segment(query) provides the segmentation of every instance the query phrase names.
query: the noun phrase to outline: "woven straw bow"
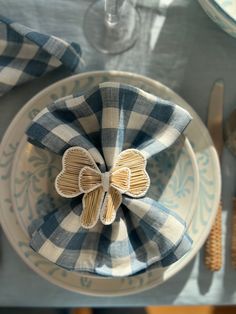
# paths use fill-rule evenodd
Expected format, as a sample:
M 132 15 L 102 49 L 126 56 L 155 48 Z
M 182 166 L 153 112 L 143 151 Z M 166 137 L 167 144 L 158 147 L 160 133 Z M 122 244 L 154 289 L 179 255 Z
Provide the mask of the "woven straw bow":
M 142 153 L 135 149 L 128 149 L 120 153 L 110 172 L 101 173 L 97 165 L 88 151 L 80 147 L 72 147 L 65 152 L 63 158 L 63 168 L 56 178 L 55 185 L 57 192 L 62 196 L 68 198 L 72 198 L 84 193 L 83 200 L 83 210 L 81 216 L 81 225 L 85 228 L 91 228 L 95 226 L 99 218 L 103 224 L 108 225 L 112 223 L 115 219 L 117 210 L 121 204 L 122 200 L 122 193 L 135 198 L 141 197 L 145 195 L 150 185 L 150 179 L 145 169 L 146 165 L 146 160 Z

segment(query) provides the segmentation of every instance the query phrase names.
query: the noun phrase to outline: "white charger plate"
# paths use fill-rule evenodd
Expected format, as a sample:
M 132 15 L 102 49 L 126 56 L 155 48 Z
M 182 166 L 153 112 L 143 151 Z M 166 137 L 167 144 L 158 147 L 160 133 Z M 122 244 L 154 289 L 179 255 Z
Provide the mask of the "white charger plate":
M 3 139 L 0 150 L 0 164 L 1 218 L 2 226 L 9 240 L 17 252 L 28 265 L 36 272 L 51 282 L 66 289 L 90 295 L 101 296 L 109 295 L 114 296 L 132 294 L 148 289 L 162 283 L 182 269 L 197 253 L 205 241 L 215 217 L 220 196 L 221 184 L 219 163 L 216 151 L 206 128 L 196 113 L 187 103 L 171 90 L 158 82 L 136 74 L 123 72 L 89 72 L 71 77 L 54 84 L 44 90 L 33 98 L 22 108 L 9 127 Z M 199 171 L 200 181 L 200 188 L 197 206 L 189 229 L 189 233 L 193 240 L 192 250 L 183 258 L 169 267 L 148 271 L 142 274 L 132 277 L 118 279 L 88 276 L 66 271 L 46 260 L 31 250 L 28 245 L 28 238 L 22 229 L 14 210 L 11 195 L 11 183 L 10 176 L 12 169 L 14 157 L 19 143 L 24 136 L 25 127 L 42 108 L 56 99 L 75 92 L 81 92 L 104 81 L 118 81 L 134 85 L 147 91 L 174 102 L 188 110 L 194 119 L 186 131 L 186 135 L 190 140 L 195 153 Z

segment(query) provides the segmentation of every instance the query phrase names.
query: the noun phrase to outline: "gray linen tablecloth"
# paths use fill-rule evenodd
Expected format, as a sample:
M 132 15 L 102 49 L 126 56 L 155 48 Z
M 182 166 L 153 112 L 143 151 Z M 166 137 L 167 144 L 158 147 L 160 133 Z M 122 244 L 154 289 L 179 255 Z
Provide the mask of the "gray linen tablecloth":
M 46 32 L 81 44 L 85 63 L 83 71 L 96 70 L 120 70 L 136 72 L 158 80 L 167 85 L 183 97 L 198 113 L 205 122 L 209 93 L 213 82 L 218 78 L 224 79 L 226 88 L 225 103 L 225 118 L 235 108 L 236 100 L 236 39 L 232 38 L 219 29 L 204 13 L 196 0 L 139 0 L 138 5 L 141 11 L 142 23 L 140 39 L 133 49 L 123 54 L 115 56 L 108 56 L 100 54 L 90 47 L 83 35 L 82 24 L 85 11 L 89 4 L 87 0 L 0 0 L 0 13 L 12 19 L 42 32 Z M 225 248 L 224 261 L 225 267 L 219 272 L 213 274 L 206 270 L 202 262 L 202 256 L 201 252 L 185 269 L 161 286 L 137 295 L 118 298 L 99 298 L 84 296 L 64 290 L 49 283 L 37 275 L 23 263 L 10 246 L 2 232 L 0 238 L 0 306 L 43 306 L 62 307 L 103 306 L 139 306 L 155 304 L 236 304 L 236 272 L 230 267 L 229 243 L 231 211 L 231 198 L 236 189 L 236 162 L 226 150 L 223 156 L 223 166 L 224 238 Z M 58 71 L 23 86 L 17 87 L 8 94 L 0 99 L 0 136 L 2 137 L 11 120 L 26 101 L 42 89 L 66 74 Z

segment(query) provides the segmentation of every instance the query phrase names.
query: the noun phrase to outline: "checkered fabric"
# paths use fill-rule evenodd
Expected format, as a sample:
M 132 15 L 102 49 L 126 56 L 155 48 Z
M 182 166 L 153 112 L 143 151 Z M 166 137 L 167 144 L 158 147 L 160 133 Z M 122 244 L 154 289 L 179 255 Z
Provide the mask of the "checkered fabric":
M 186 230 L 186 223 L 174 212 L 164 206 L 158 201 L 158 197 L 148 192 L 145 197 L 136 199 L 123 195 L 122 204 L 118 210 L 116 218 L 112 225 L 103 225 L 100 221 L 91 229 L 83 229 L 80 224 L 80 217 L 82 209 L 81 196 L 74 198 L 65 206 L 33 222 L 29 229 L 31 237 L 30 245 L 37 252 L 51 261 L 67 269 L 76 271 L 91 272 L 99 275 L 116 277 L 133 275 L 150 267 L 161 267 L 170 265 L 181 258 L 191 247 L 191 241 Z M 83 95 L 70 96 L 60 99 L 41 111 L 35 118 L 26 133 L 30 142 L 59 154 L 63 154 L 70 146 L 79 146 L 88 150 L 102 171 L 110 169 L 114 160 L 121 151 L 128 148 L 139 149 L 147 157 L 148 163 L 162 151 L 174 143 L 187 126 L 191 119 L 190 115 L 185 110 L 174 104 L 147 93 L 134 87 L 118 83 L 107 82 L 99 85 Z
M 79 44 L 69 43 L 57 37 L 40 33 L 4 17 L 0 15 L 0 97 L 15 86 L 35 78 L 39 77 L 52 70 L 62 65 L 66 67 L 71 72 L 78 72 L 81 52 Z

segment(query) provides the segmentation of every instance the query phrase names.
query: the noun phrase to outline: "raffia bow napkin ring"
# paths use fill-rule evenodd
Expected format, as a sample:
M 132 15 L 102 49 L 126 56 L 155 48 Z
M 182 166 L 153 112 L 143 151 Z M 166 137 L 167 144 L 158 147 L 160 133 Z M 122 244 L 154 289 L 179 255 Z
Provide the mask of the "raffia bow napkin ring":
M 150 267 L 165 267 L 180 259 L 190 250 L 192 242 L 188 235 L 185 221 L 177 214 L 159 202 L 158 197 L 151 189 L 152 183 L 152 171 L 148 167 L 158 154 L 173 144 L 192 120 L 188 112 L 175 104 L 157 97 L 132 86 L 107 81 L 80 95 L 71 95 L 56 101 L 40 112 L 26 131 L 29 142 L 41 148 L 45 148 L 62 156 L 62 168 L 55 180 L 55 187 L 58 193 L 67 200 L 67 204 L 32 222 L 29 229 L 31 239 L 30 246 L 37 252 L 54 263 L 69 270 L 83 272 L 88 272 L 104 276 L 119 277 L 133 275 Z
M 55 186 L 58 193 L 62 196 L 68 198 L 76 197 L 83 193 L 85 194 L 82 201 L 83 205 L 83 211 L 81 215 L 81 226 L 85 228 L 91 228 L 95 226 L 98 220 L 100 213 L 100 220 L 105 225 L 111 224 L 115 219 L 117 210 L 120 206 L 122 202 L 122 194 L 126 194 L 134 198 L 145 196 L 150 184 L 150 179 L 145 169 L 146 165 L 146 159 L 137 149 L 128 149 L 122 152 L 109 172 L 102 173 L 91 156 L 88 151 L 80 147 L 72 147 L 65 151 L 63 158 L 63 169 L 56 179 Z

